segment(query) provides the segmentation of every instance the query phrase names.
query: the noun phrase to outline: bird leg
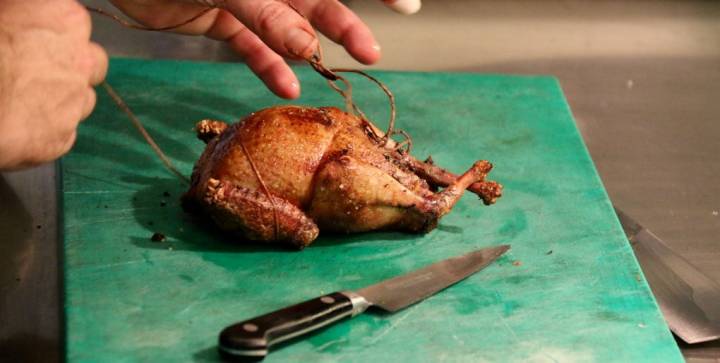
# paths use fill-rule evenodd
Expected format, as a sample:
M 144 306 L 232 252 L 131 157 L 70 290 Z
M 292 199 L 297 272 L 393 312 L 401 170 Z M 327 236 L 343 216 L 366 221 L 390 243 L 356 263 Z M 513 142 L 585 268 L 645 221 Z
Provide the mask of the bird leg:
M 317 225 L 300 209 L 286 200 L 275 196 L 269 196 L 262 192 L 234 185 L 230 182 L 210 178 L 203 198 L 209 209 L 210 215 L 222 229 L 240 234 L 252 240 L 267 241 L 288 241 L 300 249 L 305 247 L 315 240 L 319 233 Z M 274 222 L 277 217 L 277 226 Z
M 424 162 L 418 160 L 407 153 L 397 152 L 395 156 L 400 163 L 414 172 L 419 177 L 425 180 L 433 187 L 447 187 L 457 180 L 458 176 L 435 165 L 430 157 Z M 483 163 L 483 169 L 478 179 L 473 181 L 467 188 L 470 191 L 478 195 L 483 201 L 487 205 L 493 204 L 502 194 L 502 185 L 496 182 L 485 180 L 486 175 L 492 168 L 492 164 L 486 161 L 480 161 L 475 164 Z

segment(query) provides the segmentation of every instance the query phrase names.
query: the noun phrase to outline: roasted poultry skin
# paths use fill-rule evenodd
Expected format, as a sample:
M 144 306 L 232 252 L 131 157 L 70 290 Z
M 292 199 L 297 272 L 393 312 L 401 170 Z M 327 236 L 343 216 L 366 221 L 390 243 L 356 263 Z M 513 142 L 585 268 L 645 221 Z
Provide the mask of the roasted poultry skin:
M 371 123 L 333 107 L 278 106 L 261 110 L 232 125 L 212 120 L 203 120 L 196 125 L 197 136 L 208 144 L 194 168 L 189 189 L 183 197 L 183 206 L 189 212 L 210 217 L 221 229 L 250 240 L 288 243 L 302 249 L 316 239 L 320 231 L 352 233 L 379 230 L 397 230 L 411 232 L 427 232 L 436 227 L 439 219 L 450 211 L 466 189 L 476 193 L 488 206 L 501 196 L 502 185 L 484 179 L 493 166 L 487 161 L 477 161 L 461 176 L 454 175 L 434 165 L 431 160 L 422 162 L 403 151 L 398 151 L 395 142 L 381 143 L 371 133 L 382 134 Z

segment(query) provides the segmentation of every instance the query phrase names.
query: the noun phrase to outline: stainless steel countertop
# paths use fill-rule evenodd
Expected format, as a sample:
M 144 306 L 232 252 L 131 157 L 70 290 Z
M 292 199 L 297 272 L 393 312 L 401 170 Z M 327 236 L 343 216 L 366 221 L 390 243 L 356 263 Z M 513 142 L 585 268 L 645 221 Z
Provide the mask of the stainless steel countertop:
M 663 239 L 675 250 L 716 281 L 720 279 L 720 139 L 720 2 L 690 1 L 635 2 L 531 1 L 488 2 L 467 0 L 425 1 L 422 13 L 412 17 L 396 17 L 374 2 L 348 2 L 372 27 L 384 48 L 384 59 L 376 68 L 528 74 L 551 74 L 559 78 L 588 147 L 613 202 Z M 52 361 L 61 356 L 61 321 L 56 212 L 56 176 L 54 164 L 0 176 L 0 359 L 26 357 L 25 361 Z M 106 47 L 111 54 L 149 58 L 172 58 L 233 61 L 237 59 L 220 44 L 205 39 L 125 30 L 104 19 L 94 19 L 94 38 Z M 680 344 L 689 362 L 720 362 L 720 342 L 691 347 Z M 325 46 L 327 63 L 337 66 L 355 65 L 335 47 Z M 84 1 L 107 7 L 106 1 Z

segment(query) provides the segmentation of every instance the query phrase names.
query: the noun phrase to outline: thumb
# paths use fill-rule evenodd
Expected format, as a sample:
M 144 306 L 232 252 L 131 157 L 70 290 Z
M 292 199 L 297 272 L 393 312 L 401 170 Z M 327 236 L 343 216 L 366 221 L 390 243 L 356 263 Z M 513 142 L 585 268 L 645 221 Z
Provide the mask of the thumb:
M 419 11 L 421 7 L 421 0 L 382 0 L 384 4 L 393 10 L 399 13 L 407 15 L 413 14 Z

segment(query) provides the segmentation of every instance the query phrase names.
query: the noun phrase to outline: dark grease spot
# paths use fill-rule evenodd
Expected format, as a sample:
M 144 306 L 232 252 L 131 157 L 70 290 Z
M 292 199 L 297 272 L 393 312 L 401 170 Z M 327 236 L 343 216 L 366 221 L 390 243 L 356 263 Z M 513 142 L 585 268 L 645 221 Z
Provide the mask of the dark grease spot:
M 506 278 L 505 281 L 512 284 L 520 284 L 530 280 L 536 279 L 533 276 L 529 275 L 515 275 Z
M 189 282 L 194 282 L 195 280 L 194 278 L 186 274 L 179 274 L 181 275 L 177 275 L 183 280 Z
M 626 318 L 625 318 L 621 315 L 618 313 L 611 311 L 603 311 L 596 313 L 596 316 L 603 320 L 615 322 L 625 322 L 630 320 Z
M 151 236 L 150 240 L 154 242 L 161 242 L 165 241 L 166 237 L 164 234 L 157 232 L 156 232 Z
M 533 134 L 529 132 L 525 131 L 505 138 L 498 138 L 497 143 L 507 147 L 507 146 L 511 147 L 515 147 L 521 144 L 528 144 L 533 138 Z
M 463 231 L 462 227 L 450 225 L 441 224 L 436 228 L 439 230 L 450 233 L 455 234 L 461 234 Z

